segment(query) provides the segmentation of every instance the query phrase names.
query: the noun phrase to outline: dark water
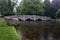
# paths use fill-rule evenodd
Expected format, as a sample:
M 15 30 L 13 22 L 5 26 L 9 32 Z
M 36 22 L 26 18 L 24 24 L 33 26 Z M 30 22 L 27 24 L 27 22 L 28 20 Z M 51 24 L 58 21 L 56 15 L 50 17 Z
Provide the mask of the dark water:
M 22 38 L 22 40 L 60 40 L 60 23 L 55 21 L 21 21 L 20 23 L 20 27 L 15 27 L 18 33 Z

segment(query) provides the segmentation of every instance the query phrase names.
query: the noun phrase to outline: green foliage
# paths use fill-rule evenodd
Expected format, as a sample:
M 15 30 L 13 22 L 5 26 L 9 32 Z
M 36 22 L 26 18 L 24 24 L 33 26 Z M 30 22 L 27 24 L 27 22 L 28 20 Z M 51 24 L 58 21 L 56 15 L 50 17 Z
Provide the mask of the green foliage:
M 0 14 L 4 16 L 5 15 L 13 15 L 14 14 L 13 11 L 13 7 L 14 7 L 16 3 L 11 1 L 12 0 L 0 0 Z
M 15 28 L 11 26 L 7 27 L 0 27 L 0 40 L 20 40 L 19 37 L 16 32 Z
M 43 5 L 41 1 L 42 0 L 22 0 L 21 4 L 20 5 L 17 9 L 17 12 L 22 15 L 24 14 L 25 15 L 31 14 L 32 15 L 36 15 L 36 14 L 40 15 L 44 15 L 45 9 L 44 11 Z
M 51 5 L 50 0 L 45 0 L 44 3 L 45 15 L 49 16 L 51 14 L 49 14 L 51 9 L 52 3 Z
M 15 28 L 12 26 L 8 26 L 4 20 L 2 19 L 0 19 L 0 40 L 21 40 L 17 33 L 16 32 Z
M 47 12 L 48 10 L 49 12 L 50 7 L 51 9 L 51 4 L 49 0 L 45 0 L 44 2 L 44 6 Z
M 58 9 L 58 11 L 56 13 L 56 18 L 60 18 L 60 9 Z
M 2 19 L 0 17 L 0 27 L 8 27 L 7 23 Z
M 18 20 L 13 26 L 16 27 L 20 26 L 20 24 Z

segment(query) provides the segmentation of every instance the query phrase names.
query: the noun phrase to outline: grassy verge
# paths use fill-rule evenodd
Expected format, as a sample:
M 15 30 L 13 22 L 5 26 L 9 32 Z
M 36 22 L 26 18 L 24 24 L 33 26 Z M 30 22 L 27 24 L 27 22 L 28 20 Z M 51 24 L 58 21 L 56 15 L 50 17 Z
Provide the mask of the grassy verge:
M 16 32 L 15 28 L 12 26 L 8 26 L 4 20 L 2 19 L 0 19 L 0 40 L 20 40 L 20 39 L 17 33 Z
M 8 26 L 4 20 L 0 18 L 0 27 L 8 27 Z

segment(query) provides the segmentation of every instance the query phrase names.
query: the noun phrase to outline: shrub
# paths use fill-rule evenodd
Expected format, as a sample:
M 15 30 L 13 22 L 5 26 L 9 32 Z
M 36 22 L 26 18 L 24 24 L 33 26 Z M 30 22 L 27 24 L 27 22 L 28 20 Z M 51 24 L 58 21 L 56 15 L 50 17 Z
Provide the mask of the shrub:
M 58 11 L 56 13 L 56 18 L 60 18 L 60 9 L 58 9 Z

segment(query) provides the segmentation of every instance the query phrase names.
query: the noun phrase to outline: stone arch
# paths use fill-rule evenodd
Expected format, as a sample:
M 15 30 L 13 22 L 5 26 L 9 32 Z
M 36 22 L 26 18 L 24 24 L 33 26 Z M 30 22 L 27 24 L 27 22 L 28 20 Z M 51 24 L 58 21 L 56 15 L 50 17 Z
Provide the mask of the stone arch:
M 36 21 L 42 21 L 42 19 L 36 19 Z
M 19 21 L 24 21 L 21 19 L 19 19 Z
M 24 20 L 27 21 L 33 21 L 35 20 L 29 19 Z

